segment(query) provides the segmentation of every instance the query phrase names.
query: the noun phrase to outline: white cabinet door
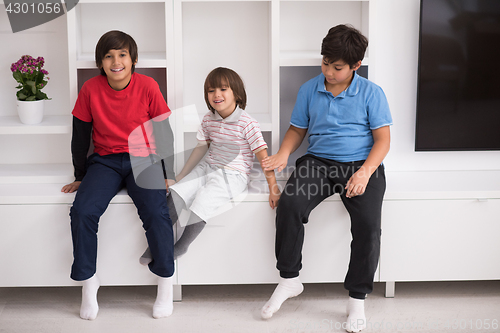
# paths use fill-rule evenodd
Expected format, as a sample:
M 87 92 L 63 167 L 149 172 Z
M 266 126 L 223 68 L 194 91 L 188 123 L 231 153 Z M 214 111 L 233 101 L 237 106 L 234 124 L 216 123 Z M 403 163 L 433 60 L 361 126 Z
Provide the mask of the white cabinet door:
M 350 219 L 346 210 L 341 201 L 328 201 L 322 203 L 313 210 L 306 225 L 302 264 L 303 268 L 300 274 L 302 282 L 343 282 L 347 271 L 350 255 L 350 243 L 352 239 L 350 232 Z
M 266 202 L 244 202 L 216 218 L 214 222 L 222 224 L 215 226 L 207 225 L 198 238 L 194 241 L 186 254 L 178 260 L 178 284 L 217 284 L 274 283 L 278 281 L 279 273 L 276 268 L 276 262 L 274 249 L 275 241 L 275 211 L 271 210 Z M 311 214 L 310 221 L 306 226 L 305 238 L 303 252 L 303 268 L 300 273 L 302 282 L 340 282 L 344 280 L 349 260 L 350 224 L 348 215 L 340 201 L 321 203 Z
M 0 205 L 0 254 L 0 266 L 2 270 L 0 277 L 0 286 L 66 286 L 77 284 L 69 278 L 73 258 L 69 211 L 69 205 Z M 138 217 L 135 206 L 131 204 L 111 204 L 101 219 L 99 226 L 98 239 L 99 239 L 97 272 L 103 285 L 132 285 L 155 284 L 156 280 L 154 275 L 145 267 L 139 264 L 138 259 L 146 248 L 147 243 L 141 221 Z
M 242 202 L 232 209 L 225 212 L 212 220 L 213 224 L 208 224 L 191 246 L 186 254 L 178 259 L 177 271 L 179 284 L 234 284 L 257 283 L 273 283 L 278 281 L 278 273 L 275 268 L 274 244 L 275 226 L 275 211 L 271 209 L 266 202 Z
M 384 203 L 382 225 L 382 246 L 380 271 L 382 281 L 419 281 L 442 280 L 483 280 L 500 278 L 500 242 L 498 241 L 500 233 L 500 199 L 486 201 L 470 200 L 425 200 L 403 201 L 388 201 Z
M 2 272 L 0 276 L 0 286 L 4 287 L 23 286 L 65 286 L 74 284 L 69 276 L 72 262 L 72 246 L 68 205 L 0 205 L 0 265 Z

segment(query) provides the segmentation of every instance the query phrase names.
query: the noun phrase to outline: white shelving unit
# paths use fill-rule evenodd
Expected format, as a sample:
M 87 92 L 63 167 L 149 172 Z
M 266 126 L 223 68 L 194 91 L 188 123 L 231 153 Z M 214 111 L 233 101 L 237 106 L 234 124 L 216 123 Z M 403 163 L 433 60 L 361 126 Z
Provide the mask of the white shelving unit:
M 26 125 L 21 123 L 18 116 L 4 116 L 0 118 L 0 135 L 35 134 L 66 134 L 71 132 L 70 116 L 45 116 L 40 124 L 32 125 Z
M 56 134 L 64 134 L 68 147 L 71 130 L 71 110 L 77 98 L 81 81 L 95 73 L 94 50 L 100 36 L 110 30 L 121 30 L 127 32 L 136 40 L 139 50 L 138 70 L 146 70 L 150 73 L 161 73 L 160 86 L 165 86 L 167 102 L 172 111 L 171 124 L 175 134 L 176 164 L 177 173 L 183 167 L 183 152 L 192 148 L 201 117 L 208 111 L 203 96 L 203 85 L 206 75 L 217 66 L 233 68 L 244 79 L 248 97 L 247 110 L 259 123 L 270 148 L 269 153 L 277 153 L 280 141 L 280 117 L 291 110 L 280 111 L 280 68 L 284 66 L 319 66 L 321 59 L 319 52 L 321 40 L 331 26 L 342 23 L 351 23 L 368 35 L 368 1 L 315 1 L 251 0 L 247 1 L 213 0 L 81 0 L 75 8 L 66 14 L 69 100 L 70 106 L 65 115 L 46 117 L 41 125 L 33 126 L 21 126 L 15 117 L 0 117 L 0 134 L 26 137 L 21 140 L 33 140 L 36 135 L 46 138 Z M 11 215 L 18 210 L 15 206 L 47 205 L 42 211 L 54 209 L 62 224 L 68 222 L 66 208 L 61 209 L 59 205 L 69 206 L 75 196 L 59 192 L 62 185 L 73 180 L 71 159 L 64 163 L 11 163 L 0 168 L 0 209 Z M 222 223 L 232 215 L 240 216 L 239 210 L 264 210 L 262 218 L 271 219 L 274 212 L 267 207 L 267 187 L 261 171 L 257 168 L 253 174 L 248 194 L 239 198 L 242 206 L 221 215 Z M 179 283 L 190 283 L 204 276 L 190 276 L 198 273 L 185 269 L 201 259 L 188 256 L 185 262 L 179 261 Z M 120 216 L 131 210 L 132 202 L 124 191 L 113 199 L 113 216 Z M 249 277 L 247 282 L 271 281 L 274 275 L 274 264 L 269 264 L 269 271 Z M 127 281 L 132 284 L 149 283 L 134 277 Z M 144 245 L 142 241 L 137 241 L 130 246 L 139 249 Z M 338 199 L 331 199 L 327 205 L 339 205 Z M 235 281 L 230 273 L 223 283 Z M 113 282 L 111 278 L 109 283 L 125 283 L 122 278 Z M 72 284 L 55 279 L 59 285 Z M 24 280 L 23 286 L 36 283 Z M 103 226 L 110 217 L 103 216 Z M 225 229 L 227 233 L 231 233 L 233 229 Z M 119 206 L 124 206 L 121 214 Z
M 175 135 L 176 171 L 181 171 L 184 161 L 183 153 L 193 147 L 200 118 L 207 110 L 203 97 L 203 82 L 209 71 L 218 66 L 230 67 L 240 74 L 245 82 L 248 95 L 247 111 L 259 121 L 271 153 L 276 153 L 295 101 L 294 90 L 307 79 L 320 73 L 320 43 L 330 27 L 348 22 L 362 31 L 371 40 L 363 65 L 369 66 L 369 79 L 382 84 L 397 109 L 398 121 L 394 129 L 400 141 L 402 128 L 410 130 L 407 100 L 413 98 L 412 86 L 400 90 L 394 88 L 400 81 L 389 82 L 395 75 L 383 76 L 387 52 L 394 52 L 387 40 L 415 42 L 415 36 L 385 35 L 389 27 L 398 26 L 414 9 L 388 23 L 379 21 L 390 18 L 383 6 L 398 8 L 414 5 L 395 0 L 316 0 L 80 0 L 79 4 L 63 17 L 20 34 L 37 53 L 60 61 L 48 71 L 69 80 L 52 80 L 55 93 L 43 123 L 31 126 L 21 125 L 13 110 L 0 109 L 0 137 L 3 157 L 0 169 L 0 252 L 16 254 L 0 257 L 0 265 L 6 273 L 0 276 L 0 286 L 49 286 L 74 285 L 67 275 L 71 261 L 71 244 L 68 213 L 75 194 L 60 193 L 62 185 L 74 179 L 70 153 L 71 110 L 76 100 L 80 81 L 95 73 L 94 50 L 98 38 L 107 31 L 118 29 L 131 34 L 140 46 L 137 68 L 156 78 L 164 89 L 169 107 L 174 111 L 170 120 Z M 383 210 L 381 259 L 375 281 L 387 282 L 387 295 L 394 295 L 394 281 L 411 281 L 500 279 L 499 265 L 484 266 L 484 262 L 494 262 L 500 254 L 500 247 L 496 238 L 499 233 L 500 174 L 498 170 L 484 170 L 484 165 L 495 166 L 481 154 L 479 160 L 482 170 L 436 171 L 423 167 L 421 163 L 436 164 L 445 161 L 445 168 L 456 170 L 464 158 L 437 153 L 415 156 L 403 146 L 395 144 L 394 160 L 409 157 L 403 171 L 387 171 L 387 188 Z M 177 261 L 177 284 L 257 283 L 274 283 L 278 279 L 274 256 L 274 211 L 269 208 L 266 184 L 256 162 L 248 194 L 238 197 L 235 205 L 217 217 L 216 226 L 208 226 L 186 255 Z M 123 190 L 114 199 L 102 219 L 100 231 L 99 271 L 103 285 L 153 284 L 152 275 L 136 263 L 146 244 L 141 226 L 130 198 Z M 333 196 L 316 208 L 311 215 L 304 251 L 304 268 L 301 274 L 304 282 L 341 282 L 345 273 L 349 250 L 349 222 L 338 196 Z M 3 44 L 19 46 L 19 36 L 10 34 L 5 13 L 0 12 L 0 35 Z M 476 161 L 477 154 L 464 154 L 465 158 Z M 406 60 L 404 68 L 414 68 L 416 64 Z M 21 246 L 17 235 L 22 235 L 23 243 L 32 246 Z M 415 55 L 405 49 L 405 59 Z M 57 58 L 67 50 L 67 59 Z M 286 178 L 284 174 L 279 176 L 282 186 Z M 412 76 L 401 84 L 408 86 Z M 29 274 L 34 267 L 38 275 Z
M 69 98 L 69 105 L 65 111 L 60 104 L 49 112 L 42 124 L 31 126 L 21 125 L 13 111 L 0 113 L 0 139 L 7 143 L 1 148 L 5 158 L 0 165 L 0 213 L 2 219 L 17 222 L 0 224 L 0 231 L 5 237 L 0 240 L 0 251 L 18 253 L 26 267 L 40 267 L 39 275 L 33 276 L 19 267 L 16 256 L 1 257 L 0 264 L 8 274 L 0 276 L 0 286 L 73 285 L 66 273 L 72 260 L 68 212 L 75 195 L 60 193 L 61 186 L 73 179 L 70 152 L 71 110 L 76 100 L 80 81 L 95 73 L 94 50 L 98 38 L 108 30 L 122 30 L 133 36 L 139 47 L 139 61 L 136 67 L 159 80 L 173 114 L 171 118 L 177 156 L 175 168 L 179 172 L 187 156 L 181 156 L 194 146 L 200 119 L 207 109 L 203 97 L 203 83 L 208 72 L 218 66 L 230 67 L 240 74 L 245 82 L 248 96 L 247 111 L 259 121 L 271 153 L 276 153 L 295 100 L 287 83 L 301 84 L 310 76 L 320 72 L 322 39 L 330 27 L 346 22 L 361 30 L 371 40 L 363 65 L 373 68 L 369 73 L 370 79 L 377 82 L 381 73 L 380 22 L 382 0 L 359 1 L 355 0 L 148 0 L 81 0 L 75 9 L 65 14 L 66 39 L 61 38 L 61 20 L 22 34 L 25 38 L 40 39 L 37 51 L 61 53 L 59 43 L 55 50 L 44 49 L 48 36 L 59 38 L 67 51 Z M 383 211 L 381 261 L 375 280 L 388 282 L 387 295 L 394 295 L 394 281 L 407 281 L 449 279 L 499 279 L 498 264 L 485 268 L 473 257 L 477 254 L 493 263 L 500 253 L 495 236 L 500 232 L 498 222 L 500 175 L 498 170 L 474 171 L 404 171 L 387 173 L 387 189 Z M 237 198 L 237 202 L 218 217 L 214 227 L 208 226 L 186 255 L 177 261 L 177 284 L 244 283 L 272 283 L 277 281 L 274 254 L 274 212 L 268 206 L 267 186 L 256 162 L 248 193 Z M 123 190 L 113 200 L 101 223 L 99 262 L 103 284 L 152 284 L 151 274 L 137 265 L 137 258 L 145 248 L 143 233 L 130 198 Z M 337 196 L 332 196 L 312 212 L 304 252 L 304 268 L 301 274 L 304 282 L 341 282 L 347 268 L 349 235 L 348 217 Z M 18 246 L 13 234 L 25 234 L 26 229 L 37 231 L 24 240 L 36 247 L 36 252 Z M 0 34 L 7 44 L 14 42 L 5 25 L 0 20 Z M 64 96 L 50 96 L 60 103 Z M 282 186 L 286 178 L 284 174 L 279 176 Z M 58 258 L 49 262 L 41 258 Z M 329 253 L 327 258 L 316 253 Z M 328 242 L 330 235 L 336 241 Z

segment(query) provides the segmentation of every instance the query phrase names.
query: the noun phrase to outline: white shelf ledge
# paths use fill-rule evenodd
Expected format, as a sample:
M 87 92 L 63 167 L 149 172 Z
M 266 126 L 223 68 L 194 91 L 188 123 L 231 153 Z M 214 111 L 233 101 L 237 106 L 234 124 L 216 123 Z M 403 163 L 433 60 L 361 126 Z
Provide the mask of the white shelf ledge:
M 298 66 L 321 66 L 322 59 L 322 55 L 321 55 L 319 50 L 315 51 L 311 50 L 312 51 L 280 51 L 280 66 L 291 66 L 289 67 Z M 368 59 L 367 57 L 362 60 L 362 65 L 368 65 Z
M 412 200 L 477 200 L 481 201 L 494 200 L 500 200 L 500 171 L 416 171 L 414 172 L 387 172 L 387 188 L 384 200 L 389 201 Z M 71 204 L 74 199 L 74 194 L 61 193 L 61 188 L 68 182 L 52 183 L 42 183 L 38 181 L 34 183 L 0 183 L 0 204 Z M 248 192 L 235 198 L 235 202 L 268 202 L 268 189 L 267 182 L 257 175 L 252 175 Z M 133 203 L 125 190 L 121 190 L 110 203 L 120 204 Z M 325 201 L 339 201 L 340 197 L 334 194 Z M 281 189 L 286 184 L 286 180 L 277 180 Z M 45 181 L 49 179 L 50 175 L 46 175 Z M 466 180 L 473 180 L 468 184 Z M 36 177 L 32 173 L 31 177 Z
M 157 52 L 140 52 L 138 62 L 136 66 L 138 68 L 162 68 L 167 66 L 167 62 L 165 53 Z M 78 69 L 96 69 L 95 58 L 94 53 L 81 53 L 77 57 L 76 65 Z
M 135 0 L 80 0 L 79 3 L 79 4 L 94 3 L 136 3 L 139 1 Z M 145 2 L 165 2 L 165 0 L 148 0 Z
M 0 184 L 0 205 L 13 205 L 24 204 L 28 205 L 35 204 L 72 204 L 76 193 L 65 193 L 61 192 L 62 187 L 67 183 L 42 184 Z M 120 204 L 133 202 L 126 192 L 126 190 L 122 190 L 112 199 L 111 203 Z
M 32 125 L 28 125 L 21 123 L 18 116 L 2 116 L 0 119 L 0 134 L 63 134 L 71 132 L 71 116 L 44 116 L 43 120 L 40 124 Z
M 184 132 L 196 133 L 201 123 L 201 121 L 205 113 L 201 114 L 196 113 L 196 111 L 188 110 L 188 108 L 183 108 L 182 110 L 184 118 L 184 127 L 183 125 Z M 250 114 L 259 123 L 261 131 L 264 132 L 272 131 L 272 126 L 271 115 L 267 114 Z
M 470 170 L 466 171 L 394 171 L 386 172 L 387 188 L 384 200 L 449 200 L 472 199 L 481 200 L 496 199 L 500 199 L 500 170 Z
M 69 183 L 74 180 L 73 173 L 73 165 L 69 163 L 67 164 L 0 164 L 0 184 L 29 184 L 52 183 Z

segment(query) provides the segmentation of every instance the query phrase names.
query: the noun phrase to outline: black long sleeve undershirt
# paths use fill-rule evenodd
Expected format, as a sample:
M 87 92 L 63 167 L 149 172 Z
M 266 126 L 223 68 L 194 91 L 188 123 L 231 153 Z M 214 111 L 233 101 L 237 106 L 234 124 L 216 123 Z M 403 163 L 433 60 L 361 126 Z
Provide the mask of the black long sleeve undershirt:
M 91 142 L 92 122 L 85 122 L 73 116 L 73 132 L 71 144 L 72 160 L 73 161 L 75 181 L 81 181 L 86 173 L 86 168 L 87 158 Z M 174 137 L 168 118 L 160 122 L 153 122 L 153 131 L 157 148 L 157 154 L 163 161 L 162 165 L 164 169 L 164 173 L 165 179 L 175 179 L 175 174 L 173 169 L 174 161 L 174 149 L 173 145 Z
M 85 122 L 73 116 L 73 131 L 71 145 L 72 158 L 74 170 L 75 181 L 81 181 L 86 173 L 86 167 L 87 157 L 91 141 L 92 126 L 92 122 Z
M 155 138 L 156 148 L 156 154 L 162 159 L 163 163 L 165 179 L 175 179 L 175 175 L 173 167 L 174 163 L 174 139 L 173 132 L 170 125 L 168 118 L 164 120 L 159 122 L 153 121 L 153 133 Z

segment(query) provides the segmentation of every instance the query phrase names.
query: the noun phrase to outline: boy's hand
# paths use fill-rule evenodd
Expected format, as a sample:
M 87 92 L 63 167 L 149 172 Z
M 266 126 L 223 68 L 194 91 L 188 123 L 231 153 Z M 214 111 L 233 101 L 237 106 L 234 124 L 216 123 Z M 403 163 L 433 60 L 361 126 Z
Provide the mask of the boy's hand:
M 171 179 L 165 179 L 165 181 L 166 189 L 168 190 L 170 186 L 174 185 L 176 182 L 175 180 Z
M 61 190 L 61 192 L 68 193 L 72 193 L 78 190 L 79 187 L 81 183 L 81 181 L 73 181 L 75 182 L 65 185 Z
M 261 164 L 263 169 L 266 171 L 270 171 L 278 168 L 278 172 L 281 172 L 287 165 L 288 160 L 288 156 L 284 156 L 284 154 L 280 154 L 279 151 L 277 154 L 269 156 L 263 159 Z
M 273 209 L 277 207 L 278 206 L 278 202 L 280 198 L 281 194 L 280 189 L 275 186 L 276 188 L 270 191 L 269 198 L 269 203 L 271 208 Z
M 354 173 L 353 175 L 349 180 L 345 188 L 346 192 L 346 197 L 349 198 L 364 194 L 367 185 L 370 178 L 368 173 L 361 169 Z

